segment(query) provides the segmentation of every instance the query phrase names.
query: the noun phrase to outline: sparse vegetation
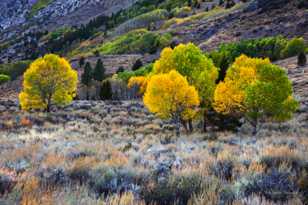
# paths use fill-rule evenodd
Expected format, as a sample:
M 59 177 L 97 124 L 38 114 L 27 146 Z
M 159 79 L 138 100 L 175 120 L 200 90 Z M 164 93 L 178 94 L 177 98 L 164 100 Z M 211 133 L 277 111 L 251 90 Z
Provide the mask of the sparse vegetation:
M 152 32 L 148 31 L 145 29 L 141 29 L 139 30 L 135 30 L 123 35 L 116 38 L 112 41 L 104 44 L 99 48 L 99 51 L 103 54 L 113 54 L 134 53 L 154 53 L 160 48 L 167 47 L 170 42 L 171 38 L 170 34 L 159 35 L 159 34 Z
M 0 74 L 0 85 L 5 83 L 9 81 L 10 81 L 10 76 L 2 74 Z

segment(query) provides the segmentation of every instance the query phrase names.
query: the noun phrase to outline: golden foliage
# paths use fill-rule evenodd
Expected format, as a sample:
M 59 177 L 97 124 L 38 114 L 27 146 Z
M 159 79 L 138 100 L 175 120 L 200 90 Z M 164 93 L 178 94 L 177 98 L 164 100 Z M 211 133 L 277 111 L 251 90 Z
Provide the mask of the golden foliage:
M 149 77 L 141 76 L 134 76 L 136 77 L 131 77 L 129 80 L 128 84 L 128 88 L 133 88 L 131 87 L 138 86 L 139 88 L 139 94 L 143 95 L 146 89 L 147 85 L 147 84 L 149 80 Z
M 21 106 L 23 110 L 36 109 L 49 109 L 52 104 L 59 105 L 66 105 L 72 101 L 76 93 L 78 77 L 77 72 L 72 69 L 68 61 L 56 55 L 52 54 L 48 54 L 43 57 L 36 60 L 31 64 L 29 69 L 24 73 L 23 90 L 19 96 Z
M 164 119 L 173 118 L 178 114 L 184 119 L 190 119 L 194 117 L 196 113 L 195 109 L 200 103 L 197 91 L 194 87 L 189 85 L 185 77 L 184 77 L 174 70 L 173 69 L 170 73 L 166 74 L 162 74 L 154 75 L 150 80 L 147 87 L 146 92 L 144 96 L 144 103 L 149 110 Z
M 216 85 L 216 81 L 218 77 L 218 69 L 214 65 L 211 59 L 207 58 L 198 47 L 191 43 L 186 44 L 181 44 L 173 49 L 169 48 L 165 48 L 161 53 L 160 58 L 155 62 L 153 70 L 153 74 L 168 73 L 172 70 L 175 70 L 187 78 L 188 82 L 195 87 L 198 92 L 202 104 L 206 106 L 210 106 L 213 99 L 214 92 Z

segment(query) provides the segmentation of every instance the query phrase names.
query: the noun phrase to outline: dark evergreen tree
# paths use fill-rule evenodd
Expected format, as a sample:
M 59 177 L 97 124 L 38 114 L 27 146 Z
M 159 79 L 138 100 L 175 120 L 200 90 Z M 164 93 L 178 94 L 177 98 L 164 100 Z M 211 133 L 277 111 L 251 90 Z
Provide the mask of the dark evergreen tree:
M 120 66 L 117 71 L 116 73 L 118 73 L 116 74 L 120 73 L 124 72 L 124 67 L 122 66 Z
M 298 58 L 298 65 L 301 66 L 305 66 L 307 62 L 306 54 L 304 52 L 300 52 L 302 53 L 299 53 Z
M 134 63 L 133 67 L 132 65 L 132 70 L 135 71 L 142 67 L 143 65 L 142 61 L 139 59 Z
M 109 80 L 106 80 L 102 82 L 102 84 L 100 92 L 100 96 L 101 100 L 111 100 L 112 98 L 112 88 L 111 84 Z
M 92 78 L 92 68 L 90 63 L 88 61 L 85 65 L 83 74 L 82 75 L 81 80 L 82 84 L 87 85 L 85 86 L 89 86 L 91 84 Z
M 101 81 L 105 79 L 105 69 L 103 63 L 101 59 L 98 59 L 93 73 L 93 79 L 97 81 Z
M 80 68 L 84 66 L 85 62 L 85 57 L 82 56 L 79 60 L 79 64 Z
M 88 61 L 85 65 L 83 75 L 82 73 L 81 80 L 82 84 L 84 84 L 85 85 L 87 89 L 86 94 L 86 99 L 89 100 L 89 86 L 91 85 L 92 79 L 92 68 L 90 63 Z

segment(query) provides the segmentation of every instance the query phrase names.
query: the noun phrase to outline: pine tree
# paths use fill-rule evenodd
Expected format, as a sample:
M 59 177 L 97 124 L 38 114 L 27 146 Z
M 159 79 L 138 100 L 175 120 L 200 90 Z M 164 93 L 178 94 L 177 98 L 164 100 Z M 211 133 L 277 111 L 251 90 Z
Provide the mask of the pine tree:
M 103 63 L 101 59 L 98 59 L 94 70 L 93 73 L 93 79 L 97 81 L 101 81 L 105 79 L 105 69 Z
M 100 92 L 100 96 L 101 100 L 108 100 L 112 99 L 112 89 L 111 84 L 109 80 L 106 80 L 102 82 L 102 84 Z
M 142 67 L 143 65 L 142 61 L 139 59 L 134 63 L 133 67 L 132 65 L 132 70 L 135 71 Z
M 82 75 L 81 80 L 82 84 L 84 84 L 85 85 L 87 90 L 86 91 L 86 99 L 89 100 L 89 86 L 91 85 L 92 79 L 92 68 L 90 63 L 88 62 L 87 62 L 84 68 L 84 71 Z
M 124 72 L 124 70 L 125 70 L 123 66 L 120 66 L 117 70 L 116 74 L 117 73 L 118 74 Z
M 84 71 L 81 78 L 82 84 L 87 85 L 85 86 L 89 86 L 91 84 L 92 78 L 92 68 L 90 63 L 88 62 L 87 62 L 84 68 Z
M 79 66 L 82 67 L 84 66 L 85 62 L 85 58 L 82 56 L 79 60 Z

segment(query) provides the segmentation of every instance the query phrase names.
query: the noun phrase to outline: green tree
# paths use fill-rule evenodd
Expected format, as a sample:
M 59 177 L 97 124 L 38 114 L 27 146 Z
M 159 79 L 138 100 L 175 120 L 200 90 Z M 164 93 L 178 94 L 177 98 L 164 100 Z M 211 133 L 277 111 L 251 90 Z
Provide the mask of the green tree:
M 23 110 L 36 109 L 44 109 L 49 113 L 52 105 L 64 105 L 68 104 L 72 101 L 76 94 L 78 79 L 78 75 L 76 71 L 72 69 L 68 61 L 56 55 L 52 54 L 48 54 L 41 58 L 39 58 L 33 62 L 24 74 L 23 89 L 19 96 L 20 104 Z
M 305 51 L 305 43 L 303 38 L 294 38 L 288 42 L 286 48 L 282 51 L 282 55 L 285 57 L 289 57 L 296 56 L 302 52 L 304 53 Z
M 107 78 L 107 80 L 104 80 L 102 83 L 100 92 L 100 96 L 101 100 L 108 100 L 112 99 L 112 87 L 110 82 Z
M 205 56 L 199 48 L 193 44 L 190 43 L 185 45 L 181 44 L 173 49 L 169 48 L 165 48 L 162 52 L 160 58 L 155 62 L 153 70 L 154 74 L 163 73 L 167 73 L 174 69 L 178 71 L 183 76 L 187 77 L 188 82 L 196 88 L 199 94 L 200 99 L 201 103 L 201 109 L 203 112 L 204 120 L 204 124 L 203 128 L 206 132 L 206 125 L 207 111 L 211 106 L 213 99 L 215 89 L 216 85 L 216 81 L 218 77 L 218 70 L 215 66 L 211 59 Z M 189 124 L 191 129 L 192 127 L 191 122 L 190 120 Z
M 214 109 L 218 112 L 224 114 L 232 114 L 238 116 L 246 116 L 249 121 L 256 127 L 259 120 L 270 119 L 281 121 L 289 119 L 298 107 L 298 102 L 293 97 L 292 85 L 285 71 L 278 66 L 272 64 L 268 59 L 250 58 L 244 55 L 242 55 L 236 59 L 232 66 L 228 69 L 226 77 L 224 81 L 219 83 L 215 91 L 214 98 Z
M 135 71 L 142 67 L 143 65 L 142 61 L 139 59 L 134 63 L 134 65 L 132 67 L 132 71 Z
M 84 84 L 85 85 L 87 90 L 86 91 L 86 97 L 88 101 L 89 99 L 89 88 L 92 82 L 92 68 L 90 63 L 88 61 L 85 65 L 83 75 L 82 73 L 81 80 L 82 84 Z
M 5 83 L 9 81 L 10 81 L 11 77 L 10 79 L 10 76 L 2 74 L 0 74 L 0 85 Z
M 101 59 L 98 59 L 94 70 L 93 73 L 93 79 L 97 81 L 101 81 L 100 82 L 105 79 L 106 75 L 105 77 L 105 69 L 103 63 Z
M 298 102 L 293 98 L 293 92 L 292 85 L 285 71 L 276 65 L 270 64 L 265 64 L 257 67 L 257 80 L 249 85 L 246 90 L 245 101 L 245 106 L 247 109 L 247 116 L 252 119 L 256 122 L 261 118 L 271 118 L 277 121 L 283 121 L 291 118 L 293 113 L 297 110 L 298 106 Z
M 90 86 L 90 85 L 92 81 L 92 68 L 90 63 L 88 61 L 85 65 L 83 75 L 82 73 L 81 80 L 82 84 L 87 85 L 85 86 Z
M 80 68 L 84 66 L 85 62 L 85 57 L 82 56 L 79 60 L 79 66 Z

